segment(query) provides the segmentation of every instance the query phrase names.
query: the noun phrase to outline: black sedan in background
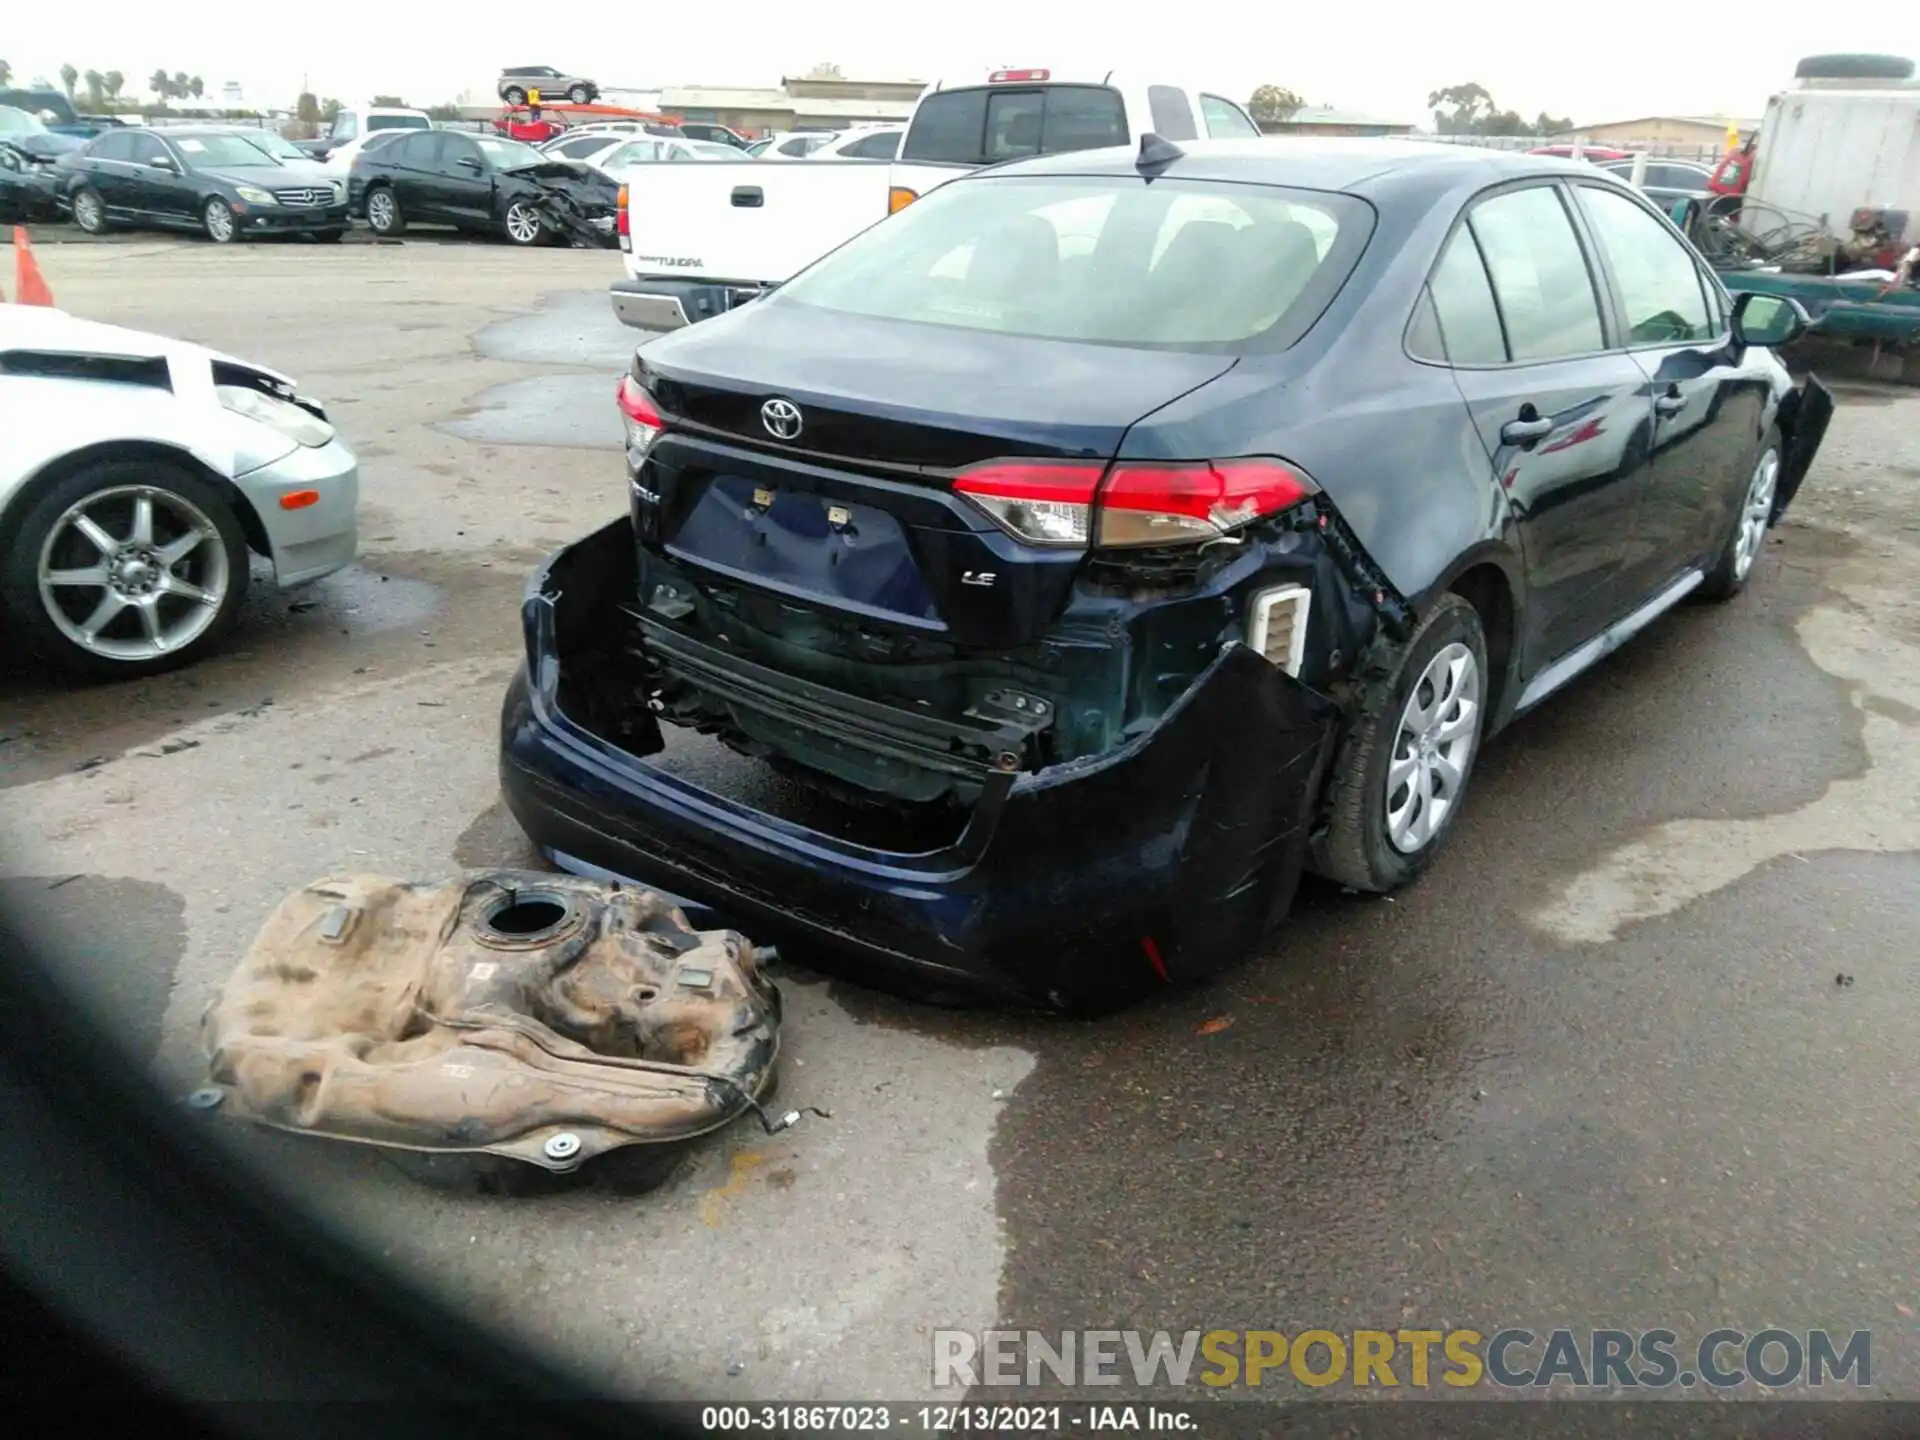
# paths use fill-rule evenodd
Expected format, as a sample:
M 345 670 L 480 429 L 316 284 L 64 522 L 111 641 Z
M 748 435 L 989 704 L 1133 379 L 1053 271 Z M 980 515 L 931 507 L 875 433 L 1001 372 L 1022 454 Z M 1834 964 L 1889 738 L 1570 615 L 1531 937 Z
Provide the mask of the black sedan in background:
M 350 209 L 382 237 L 395 237 L 415 223 L 451 226 L 467 233 L 500 233 L 516 245 L 531 246 L 565 235 L 612 244 L 618 185 L 608 177 L 577 163 L 554 158 L 516 140 L 441 130 L 407 132 L 392 143 L 364 151 L 353 163 L 349 184 Z
M 280 159 L 229 129 L 183 126 L 162 131 L 127 127 L 98 136 L 81 150 L 61 158 L 63 198 L 79 228 L 94 235 L 116 225 L 198 229 L 219 244 L 259 235 L 296 233 L 336 242 L 351 228 L 344 190 L 315 164 Z

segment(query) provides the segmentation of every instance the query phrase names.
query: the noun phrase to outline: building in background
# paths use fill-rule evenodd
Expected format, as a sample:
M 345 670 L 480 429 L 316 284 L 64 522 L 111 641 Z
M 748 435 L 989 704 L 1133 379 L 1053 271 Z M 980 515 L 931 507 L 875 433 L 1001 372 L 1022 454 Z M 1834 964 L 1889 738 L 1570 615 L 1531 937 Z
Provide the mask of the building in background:
M 1648 116 L 1588 125 L 1550 137 L 1550 143 L 1563 144 L 1579 140 L 1585 143 L 1627 149 L 1698 150 L 1716 153 L 1724 149 L 1730 125 L 1744 138 L 1758 128 L 1759 120 L 1711 116 L 1703 117 Z
M 785 77 L 779 88 L 700 86 L 668 86 L 659 93 L 659 109 L 684 120 L 720 124 L 746 135 L 803 128 L 845 128 L 864 123 L 905 122 L 926 82 L 914 80 L 893 81 L 849 80 L 833 77 Z
M 1381 118 L 1327 106 L 1306 106 L 1285 119 L 1258 122 L 1262 133 L 1277 135 L 1303 135 L 1378 137 L 1411 135 L 1415 129 L 1414 123 Z

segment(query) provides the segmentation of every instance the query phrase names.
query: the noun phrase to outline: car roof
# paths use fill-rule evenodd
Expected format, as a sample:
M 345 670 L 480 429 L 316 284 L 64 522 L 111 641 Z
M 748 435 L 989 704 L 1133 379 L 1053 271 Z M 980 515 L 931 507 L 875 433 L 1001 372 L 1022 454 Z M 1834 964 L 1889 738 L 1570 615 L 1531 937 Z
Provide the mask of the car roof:
M 1413 140 L 1271 136 L 1252 139 L 1177 142 L 1182 155 L 1159 171 L 1162 176 L 1359 193 L 1389 178 L 1421 178 L 1453 185 L 1498 183 L 1501 179 L 1551 175 L 1592 176 L 1596 167 L 1562 158 Z M 993 175 L 1136 175 L 1137 145 L 1025 158 L 990 167 Z

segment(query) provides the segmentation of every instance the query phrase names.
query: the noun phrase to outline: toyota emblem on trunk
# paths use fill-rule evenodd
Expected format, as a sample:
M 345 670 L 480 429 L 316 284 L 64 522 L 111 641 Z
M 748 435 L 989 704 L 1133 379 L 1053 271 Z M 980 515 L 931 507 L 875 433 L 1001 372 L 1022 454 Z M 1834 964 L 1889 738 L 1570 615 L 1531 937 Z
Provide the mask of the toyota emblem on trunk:
M 803 424 L 801 412 L 791 401 L 777 397 L 768 400 L 762 406 L 760 412 L 763 424 L 770 435 L 781 440 L 792 440 L 800 434 Z

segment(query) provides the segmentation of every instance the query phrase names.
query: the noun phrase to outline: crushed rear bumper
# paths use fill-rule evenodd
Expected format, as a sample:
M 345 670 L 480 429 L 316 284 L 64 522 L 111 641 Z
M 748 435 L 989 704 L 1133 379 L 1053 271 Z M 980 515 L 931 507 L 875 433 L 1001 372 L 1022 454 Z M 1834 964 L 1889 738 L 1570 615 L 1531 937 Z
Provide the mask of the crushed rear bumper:
M 533 841 L 563 868 L 632 879 L 710 908 L 823 971 L 853 974 L 936 1002 L 988 997 L 1079 1013 L 1109 1010 L 1166 985 L 1199 977 L 1244 955 L 1283 914 L 1295 891 L 1338 708 L 1239 644 L 1226 647 L 1152 730 L 1105 756 L 993 779 L 952 842 L 925 854 L 876 849 L 804 827 L 699 787 L 644 758 L 663 747 L 658 725 L 633 688 L 642 665 L 613 621 L 635 585 L 632 532 L 624 519 L 557 553 L 531 580 L 523 607 L 526 661 L 509 688 L 502 713 L 501 778 L 508 806 Z

